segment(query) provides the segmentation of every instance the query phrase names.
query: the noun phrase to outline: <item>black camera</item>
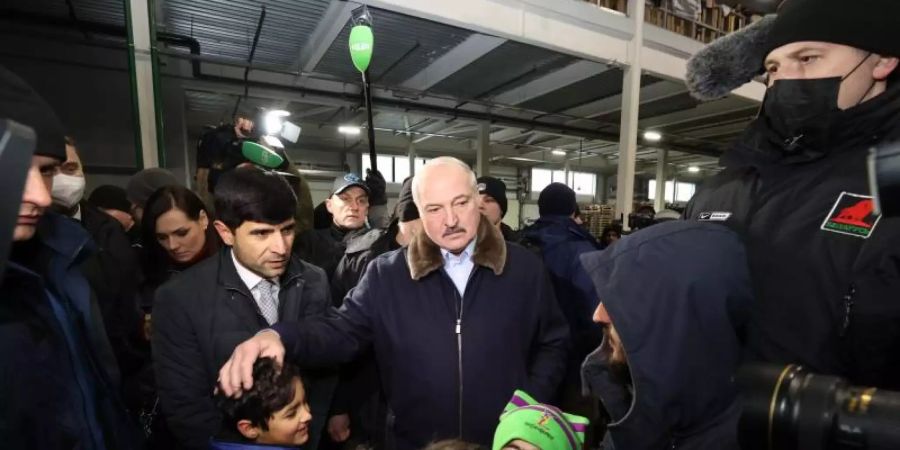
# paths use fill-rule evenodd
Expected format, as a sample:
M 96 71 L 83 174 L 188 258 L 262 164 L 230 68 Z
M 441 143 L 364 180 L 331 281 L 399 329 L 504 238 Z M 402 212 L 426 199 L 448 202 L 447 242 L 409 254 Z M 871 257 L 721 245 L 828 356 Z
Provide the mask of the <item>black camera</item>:
M 742 398 L 743 410 L 739 427 L 739 441 L 743 450 L 813 450 L 864 449 L 875 450 L 900 449 L 900 392 L 886 391 L 868 387 L 851 386 L 847 381 L 839 377 L 813 374 L 798 365 L 777 366 L 762 364 L 752 364 L 741 368 L 737 380 Z

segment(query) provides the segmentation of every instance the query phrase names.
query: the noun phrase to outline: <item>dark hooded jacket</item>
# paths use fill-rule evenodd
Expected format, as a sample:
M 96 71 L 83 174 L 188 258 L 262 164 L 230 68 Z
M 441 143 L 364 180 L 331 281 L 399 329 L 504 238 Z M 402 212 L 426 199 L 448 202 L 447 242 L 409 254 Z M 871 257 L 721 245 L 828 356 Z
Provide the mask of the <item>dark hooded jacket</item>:
M 335 317 L 274 325 L 286 347 L 286 359 L 324 364 L 347 363 L 372 345 L 382 381 L 382 386 L 395 417 L 393 429 L 397 450 L 419 449 L 436 440 L 456 437 L 485 445 L 490 443 L 500 414 L 515 388 L 525 389 L 544 402 L 552 397 L 564 373 L 568 330 L 538 258 L 520 246 L 505 243 L 498 229 L 482 218 L 473 256 L 474 269 L 462 296 L 444 270 L 441 249 L 421 232 L 407 248 L 390 252 L 375 259 Z
M 37 233 L 31 240 L 16 244 L 0 285 L 0 421 L 0 440 L 3 448 L 59 449 L 64 448 L 95 449 L 124 449 L 137 448 L 135 428 L 131 426 L 118 392 L 118 371 L 111 347 L 106 336 L 101 315 L 88 283 L 80 272 L 80 266 L 95 248 L 87 232 L 74 222 L 60 215 L 48 212 L 39 222 Z
M 722 218 L 744 234 L 758 307 L 749 338 L 753 358 L 778 364 L 800 363 L 814 372 L 847 377 L 852 383 L 900 390 L 900 302 L 896 301 L 900 286 L 900 219 L 877 216 L 872 210 L 867 174 L 867 155 L 871 147 L 900 140 L 900 84 L 895 83 L 883 94 L 853 108 L 840 112 L 830 126 L 799 140 L 800 147 L 792 152 L 771 132 L 763 116 L 754 122 L 731 151 L 721 159 L 726 169 L 703 186 L 688 205 L 685 218 L 707 220 Z M 847 227 L 847 215 L 859 215 L 858 226 Z M 856 230 L 856 234 L 841 232 L 845 229 Z
M 741 331 L 751 304 L 751 288 L 744 249 L 737 235 L 722 225 L 678 221 L 659 224 L 626 237 L 607 250 L 583 255 L 582 260 L 621 340 L 630 373 L 630 383 L 625 387 L 628 376 L 610 368 L 607 362 L 607 341 L 586 359 L 583 370 L 584 383 L 591 394 L 601 399 L 612 420 L 608 429 L 615 448 L 624 450 L 701 449 L 737 449 L 737 424 L 739 410 L 733 378 L 741 357 Z

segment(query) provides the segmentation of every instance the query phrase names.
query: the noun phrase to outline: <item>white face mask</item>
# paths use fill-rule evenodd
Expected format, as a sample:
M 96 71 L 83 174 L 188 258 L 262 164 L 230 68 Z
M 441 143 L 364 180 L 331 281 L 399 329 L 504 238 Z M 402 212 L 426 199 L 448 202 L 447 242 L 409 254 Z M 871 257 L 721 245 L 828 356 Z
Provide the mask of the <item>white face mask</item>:
M 80 202 L 83 197 L 85 189 L 85 178 L 80 176 L 72 176 L 59 173 L 61 174 L 54 175 L 51 195 L 53 203 L 61 206 L 65 208 L 72 208 Z

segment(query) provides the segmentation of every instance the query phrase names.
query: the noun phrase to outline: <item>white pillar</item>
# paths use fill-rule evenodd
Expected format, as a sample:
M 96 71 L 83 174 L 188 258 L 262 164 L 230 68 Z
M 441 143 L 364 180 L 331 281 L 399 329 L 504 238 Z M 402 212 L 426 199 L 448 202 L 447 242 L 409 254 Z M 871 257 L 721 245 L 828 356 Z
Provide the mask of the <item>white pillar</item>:
M 490 159 L 490 126 L 488 122 L 481 122 L 479 124 L 476 148 L 476 155 L 477 162 L 476 173 L 478 177 L 490 175 L 489 163 Z
M 139 141 L 142 167 L 146 168 L 159 167 L 162 147 L 159 118 L 156 101 L 157 97 L 155 82 L 155 37 L 154 22 L 150 9 L 151 0 L 125 0 L 130 46 L 129 50 L 132 90 L 132 100 L 135 105 L 134 113 L 137 117 L 136 123 L 140 137 Z
M 657 212 L 665 208 L 666 204 L 665 200 L 666 168 L 668 154 L 668 150 L 658 149 L 657 154 L 656 183 L 654 208 Z
M 628 45 L 628 65 L 625 69 L 623 87 L 619 150 L 620 152 L 618 164 L 616 206 L 616 217 L 622 217 L 627 226 L 627 217 L 632 212 L 633 206 L 635 171 L 640 97 L 641 65 L 641 51 L 643 40 L 644 12 L 645 8 L 644 0 L 628 0 L 628 12 L 634 26 L 634 34 Z
M 415 145 L 411 138 L 408 145 L 408 148 L 409 172 L 410 176 L 414 176 L 416 172 L 416 159 L 417 157 Z

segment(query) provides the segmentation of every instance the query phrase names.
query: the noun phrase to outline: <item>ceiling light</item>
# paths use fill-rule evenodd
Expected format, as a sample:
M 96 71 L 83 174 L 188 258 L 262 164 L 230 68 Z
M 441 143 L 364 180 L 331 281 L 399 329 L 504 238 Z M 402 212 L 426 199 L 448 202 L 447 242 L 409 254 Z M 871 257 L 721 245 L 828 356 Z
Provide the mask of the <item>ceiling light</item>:
M 338 132 L 343 134 L 352 135 L 358 135 L 362 132 L 361 131 L 360 127 L 354 126 L 344 125 L 338 127 Z
M 264 120 L 264 129 L 267 135 L 275 135 L 279 133 L 283 126 L 283 117 L 287 117 L 291 114 L 287 111 L 283 110 L 270 110 L 265 113 Z
M 653 131 L 646 131 L 644 134 L 644 138 L 648 141 L 656 142 L 657 141 L 661 140 L 662 136 L 659 132 Z
M 558 156 L 564 156 L 568 154 L 563 150 L 552 150 L 551 154 Z
M 693 173 L 698 173 L 700 172 L 700 168 L 697 166 L 692 166 L 688 167 L 688 172 Z

